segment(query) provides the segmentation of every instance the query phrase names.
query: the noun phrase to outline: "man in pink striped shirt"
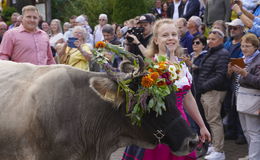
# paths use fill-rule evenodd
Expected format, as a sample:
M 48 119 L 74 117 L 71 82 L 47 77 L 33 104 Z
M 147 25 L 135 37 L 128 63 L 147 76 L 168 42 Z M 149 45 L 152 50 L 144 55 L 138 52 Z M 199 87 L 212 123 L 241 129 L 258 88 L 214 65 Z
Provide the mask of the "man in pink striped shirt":
M 39 21 L 39 13 L 36 7 L 30 5 L 26 6 L 22 9 L 22 23 L 19 27 L 9 30 L 4 34 L 2 42 L 0 46 L 0 59 L 5 60 L 10 60 L 16 62 L 26 62 L 31 63 L 37 65 L 43 65 L 56 64 L 52 54 L 49 42 L 49 38 L 47 34 L 43 31 L 37 28 Z

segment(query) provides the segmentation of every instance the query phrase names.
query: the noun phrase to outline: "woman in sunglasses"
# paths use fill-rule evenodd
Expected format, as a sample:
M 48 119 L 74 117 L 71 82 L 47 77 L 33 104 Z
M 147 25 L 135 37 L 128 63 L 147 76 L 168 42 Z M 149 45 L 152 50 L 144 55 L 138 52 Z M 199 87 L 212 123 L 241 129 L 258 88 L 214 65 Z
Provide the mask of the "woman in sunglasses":
M 194 96 L 196 101 L 201 115 L 208 130 L 209 130 L 209 128 L 205 117 L 203 108 L 200 101 L 200 96 L 201 96 L 198 92 L 197 94 L 198 87 L 197 89 L 198 79 L 199 67 L 200 63 L 203 58 L 207 53 L 207 49 L 206 51 L 207 45 L 207 38 L 204 36 L 202 35 L 198 35 L 193 38 L 192 43 L 193 52 L 191 54 L 191 58 L 190 65 L 192 76 L 193 81 L 192 86 L 192 92 Z

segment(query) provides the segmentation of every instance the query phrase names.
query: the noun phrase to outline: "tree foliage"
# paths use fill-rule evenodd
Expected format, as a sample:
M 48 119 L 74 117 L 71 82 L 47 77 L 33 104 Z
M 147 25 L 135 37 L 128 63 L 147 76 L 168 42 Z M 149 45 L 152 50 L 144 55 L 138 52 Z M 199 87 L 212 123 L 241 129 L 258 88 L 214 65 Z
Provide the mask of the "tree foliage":
M 52 1 L 52 18 L 57 18 L 64 22 L 64 21 L 68 21 L 70 16 L 75 15 L 79 15 L 83 14 L 87 15 L 90 25 L 93 26 L 97 24 L 98 22 L 98 18 L 99 14 L 103 13 L 107 14 L 109 19 L 109 23 L 115 22 L 117 23 L 121 23 L 125 20 L 128 19 L 133 18 L 138 15 L 148 12 L 154 3 L 154 0 L 54 0 L 56 1 Z
M 122 22 L 128 19 L 134 18 L 134 17 L 142 14 L 145 13 L 145 9 L 144 11 L 145 5 L 144 0 L 115 0 L 115 3 L 113 13 L 113 20 L 118 23 L 122 23 L 120 24 L 124 23 Z

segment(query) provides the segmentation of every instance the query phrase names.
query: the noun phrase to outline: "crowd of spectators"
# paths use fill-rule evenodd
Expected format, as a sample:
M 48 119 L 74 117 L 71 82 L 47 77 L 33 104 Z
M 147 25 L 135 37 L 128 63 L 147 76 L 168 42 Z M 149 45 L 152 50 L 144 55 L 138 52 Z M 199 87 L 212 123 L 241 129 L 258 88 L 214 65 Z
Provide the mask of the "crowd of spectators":
M 165 1 L 155 0 L 154 8 L 148 13 L 127 20 L 122 24 L 109 24 L 109 16 L 103 13 L 97 16 L 98 24 L 93 28 L 89 25 L 87 15 L 72 15 L 67 22 L 62 23 L 59 19 L 53 19 L 50 23 L 41 20 L 38 10 L 33 6 L 24 7 L 21 15 L 16 12 L 12 14 L 9 27 L 4 21 L 0 21 L 0 59 L 18 62 L 28 62 L 37 65 L 48 65 L 57 63 L 69 65 L 87 71 L 104 71 L 98 65 L 93 62 L 91 50 L 95 47 L 96 42 L 103 41 L 119 46 L 137 55 L 148 57 L 149 50 L 148 45 L 157 41 L 152 40 L 153 34 L 153 25 L 157 20 L 166 18 L 173 19 L 179 38 L 178 42 L 182 48 L 182 52 L 176 56 L 184 61 L 188 67 L 193 77 L 192 92 L 203 120 L 212 137 L 212 141 L 205 159 L 211 160 L 216 159 L 225 160 L 225 152 L 223 148 L 225 139 L 235 139 L 237 144 L 243 144 L 248 143 L 249 155 L 244 159 L 255 160 L 260 159 L 260 84 L 260 58 L 259 51 L 260 23 L 260 1 L 256 0 L 169 0 Z M 243 94 L 250 95 L 246 98 L 257 99 L 252 109 L 239 103 L 238 95 L 244 100 Z M 121 59 L 112 52 L 105 54 L 112 66 L 118 69 Z M 243 58 L 246 68 L 230 63 Z M 198 133 L 198 127 L 187 113 L 192 129 Z

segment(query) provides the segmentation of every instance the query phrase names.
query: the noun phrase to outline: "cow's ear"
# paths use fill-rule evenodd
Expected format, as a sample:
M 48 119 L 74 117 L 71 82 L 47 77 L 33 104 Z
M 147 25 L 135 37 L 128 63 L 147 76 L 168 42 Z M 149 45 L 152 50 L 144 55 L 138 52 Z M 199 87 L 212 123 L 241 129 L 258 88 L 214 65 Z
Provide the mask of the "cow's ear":
M 123 101 L 123 97 L 122 93 L 118 93 L 118 86 L 115 82 L 108 78 L 100 77 L 91 77 L 89 83 L 90 81 L 90 88 L 98 95 L 103 99 L 105 100 L 114 103 L 118 108 Z

